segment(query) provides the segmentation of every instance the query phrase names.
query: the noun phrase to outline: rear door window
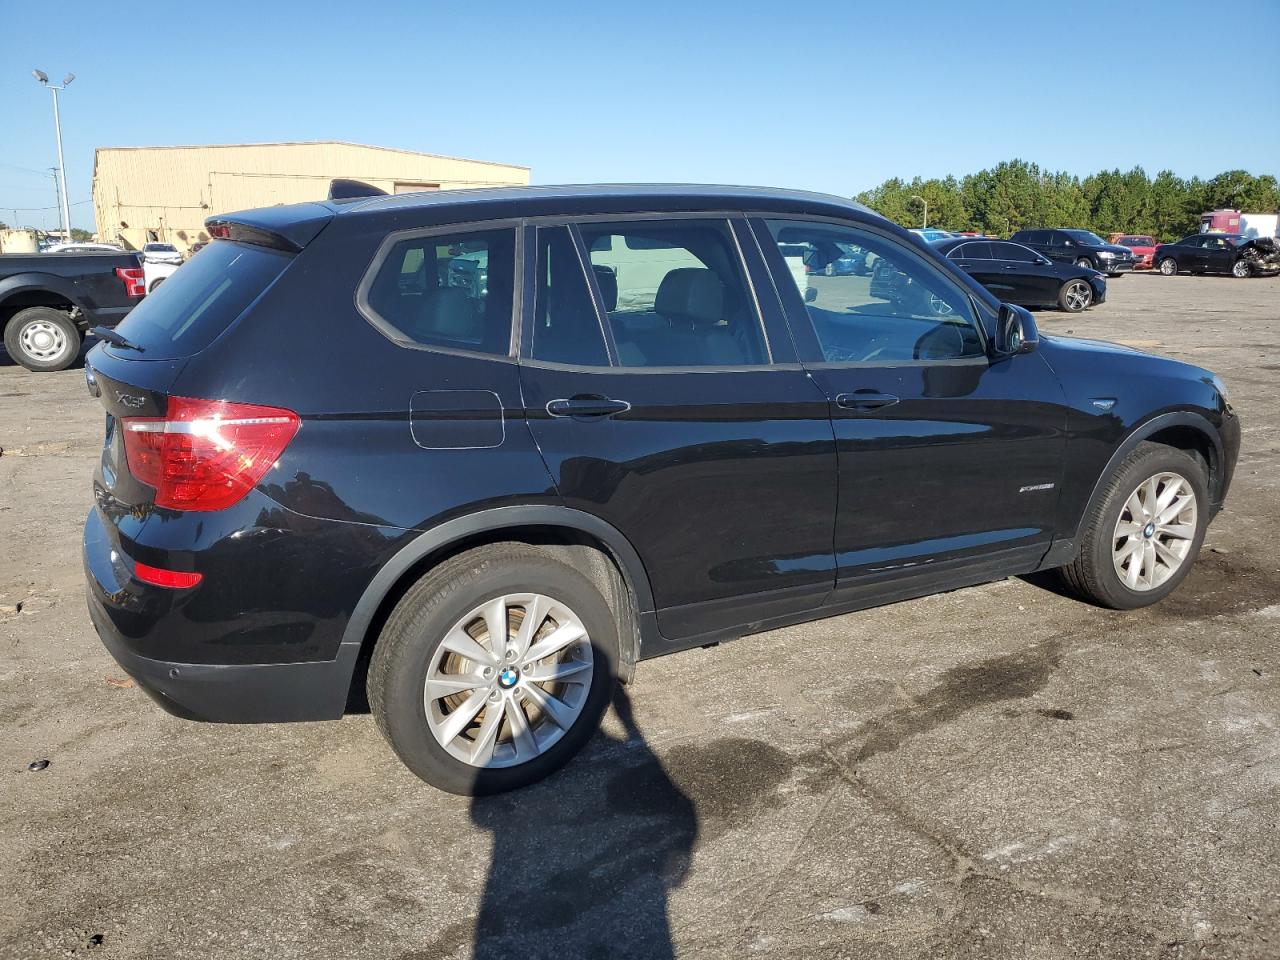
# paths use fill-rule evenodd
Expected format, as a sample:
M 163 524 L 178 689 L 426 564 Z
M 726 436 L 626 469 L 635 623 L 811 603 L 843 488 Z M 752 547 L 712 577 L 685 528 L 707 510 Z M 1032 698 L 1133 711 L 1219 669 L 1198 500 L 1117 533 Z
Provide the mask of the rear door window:
M 618 365 L 636 367 L 665 367 L 752 366 L 770 362 L 754 301 L 729 224 L 723 220 L 675 219 L 614 223 L 585 222 L 578 226 L 590 259 L 591 279 L 596 283 L 617 350 Z
M 113 352 L 139 360 L 162 360 L 188 357 L 202 350 L 231 325 L 257 297 L 261 295 L 284 270 L 292 259 L 292 254 L 250 244 L 220 240 L 214 242 L 196 259 L 184 264 L 134 308 L 117 327 L 118 333 L 144 349 L 141 353 L 108 347 Z

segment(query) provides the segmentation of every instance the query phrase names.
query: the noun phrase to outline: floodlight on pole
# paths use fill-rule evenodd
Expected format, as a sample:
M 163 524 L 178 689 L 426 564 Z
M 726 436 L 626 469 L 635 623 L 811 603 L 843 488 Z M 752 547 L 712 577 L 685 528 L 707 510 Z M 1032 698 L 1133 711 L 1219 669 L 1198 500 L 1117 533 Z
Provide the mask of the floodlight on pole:
M 53 98 L 60 182 L 62 227 L 64 239 L 69 242 L 71 238 L 71 226 L 60 122 L 60 112 L 58 94 L 74 81 L 75 75 L 69 72 L 65 75 L 62 85 L 50 84 L 46 73 L 35 68 L 32 72 L 34 78 L 43 86 L 52 91 Z

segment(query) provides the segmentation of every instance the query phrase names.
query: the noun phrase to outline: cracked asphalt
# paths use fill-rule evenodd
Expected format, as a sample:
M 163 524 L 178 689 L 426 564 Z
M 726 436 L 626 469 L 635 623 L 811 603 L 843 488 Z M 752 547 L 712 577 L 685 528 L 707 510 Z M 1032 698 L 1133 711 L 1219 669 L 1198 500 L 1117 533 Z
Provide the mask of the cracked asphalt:
M 1162 606 L 1134 613 L 1105 612 L 1059 595 L 1042 582 L 1011 580 L 773 632 L 644 664 L 586 752 L 558 776 L 520 793 L 475 802 L 434 792 L 401 768 L 366 715 L 323 724 L 245 727 L 197 725 L 168 717 L 127 683 L 92 633 L 83 604 L 78 544 L 102 422 L 77 370 L 33 376 L 0 356 L 0 870 L 0 958 L 512 957 L 1057 958 L 1277 958 L 1280 948 L 1280 364 L 1280 280 L 1134 276 L 1111 282 L 1111 300 L 1080 317 L 1040 311 L 1043 331 L 1108 338 L 1210 366 L 1227 380 L 1245 429 L 1234 489 L 1189 580 Z

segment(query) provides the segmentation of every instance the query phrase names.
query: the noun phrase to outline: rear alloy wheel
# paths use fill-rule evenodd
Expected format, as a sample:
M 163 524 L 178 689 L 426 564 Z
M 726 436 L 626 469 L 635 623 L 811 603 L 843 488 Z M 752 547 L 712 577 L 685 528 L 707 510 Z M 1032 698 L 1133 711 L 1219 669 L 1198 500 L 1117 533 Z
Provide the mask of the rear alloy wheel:
M 1083 598 L 1109 608 L 1132 609 L 1153 604 L 1171 593 L 1188 573 L 1198 553 L 1207 523 L 1207 478 L 1202 462 L 1184 451 L 1158 444 L 1143 442 L 1124 460 L 1084 519 L 1077 558 L 1060 571 L 1068 587 Z
M 52 307 L 37 306 L 20 311 L 9 320 L 4 332 L 4 345 L 10 357 L 29 370 L 42 372 L 62 370 L 70 366 L 79 354 L 81 339 L 78 329 L 66 312 Z
M 592 736 L 611 693 L 617 665 L 618 627 L 607 600 L 595 584 L 574 567 L 524 544 L 499 544 L 468 551 L 432 570 L 403 595 L 379 637 L 369 671 L 368 696 L 377 724 L 402 760 L 423 780 L 449 792 L 472 795 L 500 792 L 533 783 L 562 766 Z
M 1172 258 L 1165 258 L 1160 261 L 1159 266 L 1160 273 L 1166 276 L 1172 276 L 1177 274 L 1178 270 L 1177 262 Z
M 1066 281 L 1060 289 L 1058 300 L 1060 307 L 1065 311 L 1073 313 L 1080 313 L 1092 304 L 1093 292 L 1091 286 L 1085 281 L 1080 279 Z
M 1237 278 L 1247 278 L 1251 276 L 1252 272 L 1247 262 L 1243 260 L 1238 260 L 1233 264 L 1232 271 L 1232 275 Z

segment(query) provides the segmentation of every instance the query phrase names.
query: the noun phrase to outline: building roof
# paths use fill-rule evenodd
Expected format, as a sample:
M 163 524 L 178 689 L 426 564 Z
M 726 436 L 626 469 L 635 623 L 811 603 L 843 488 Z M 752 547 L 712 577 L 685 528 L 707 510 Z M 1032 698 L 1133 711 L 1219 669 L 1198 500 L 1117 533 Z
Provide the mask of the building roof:
M 95 168 L 97 153 L 116 151 L 162 151 L 261 148 L 324 146 L 332 145 L 352 147 L 360 149 L 382 151 L 427 158 L 462 161 L 479 164 L 529 170 L 529 166 L 494 161 L 482 160 L 389 147 L 371 145 L 341 140 L 317 140 L 309 141 L 252 142 L 246 143 L 224 144 L 159 145 L 137 146 L 98 147 L 95 151 Z

